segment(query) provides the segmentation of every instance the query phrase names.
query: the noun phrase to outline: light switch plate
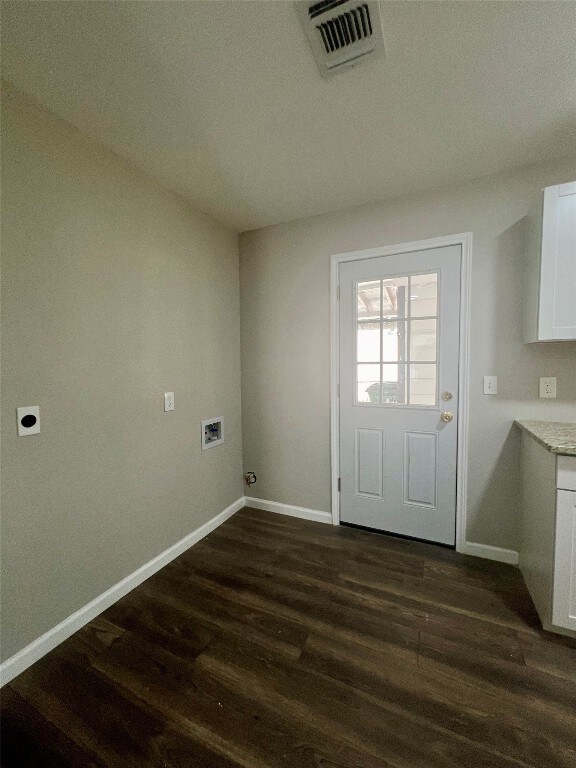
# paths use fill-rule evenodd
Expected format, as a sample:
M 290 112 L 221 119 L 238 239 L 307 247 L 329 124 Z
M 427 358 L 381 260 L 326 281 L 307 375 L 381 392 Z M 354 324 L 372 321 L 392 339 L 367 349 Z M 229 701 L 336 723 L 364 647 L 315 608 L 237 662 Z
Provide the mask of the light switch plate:
M 484 391 L 483 389 L 485 395 L 493 395 L 497 394 L 497 376 L 484 376 Z
M 40 433 L 40 419 L 39 406 L 30 406 L 26 407 L 17 407 L 17 418 L 18 436 L 25 436 Z
M 556 398 L 556 377 L 541 377 L 539 380 L 539 398 Z
M 174 392 L 164 392 L 164 411 L 166 412 L 174 410 Z

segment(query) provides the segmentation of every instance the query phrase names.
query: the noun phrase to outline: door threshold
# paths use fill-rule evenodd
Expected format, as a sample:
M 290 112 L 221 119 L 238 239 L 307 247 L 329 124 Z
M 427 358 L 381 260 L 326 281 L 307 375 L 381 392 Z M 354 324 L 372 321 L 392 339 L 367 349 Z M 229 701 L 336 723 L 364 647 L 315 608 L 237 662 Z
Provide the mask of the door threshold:
M 401 534 L 396 533 L 361 525 L 340 521 L 340 525 L 368 532 L 400 539 L 438 546 L 441 547 L 452 550 L 456 550 L 456 544 L 452 545 Z

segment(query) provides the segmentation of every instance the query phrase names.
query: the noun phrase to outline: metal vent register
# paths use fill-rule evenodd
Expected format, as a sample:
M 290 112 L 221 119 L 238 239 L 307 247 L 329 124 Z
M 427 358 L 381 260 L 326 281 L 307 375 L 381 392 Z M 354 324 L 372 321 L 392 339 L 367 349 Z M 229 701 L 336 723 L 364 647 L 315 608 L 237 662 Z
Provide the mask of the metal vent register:
M 317 3 L 297 2 L 296 7 L 321 73 L 325 77 L 369 58 L 383 57 L 384 50 L 379 3 L 372 0 L 360 3 L 356 0 L 322 0 Z

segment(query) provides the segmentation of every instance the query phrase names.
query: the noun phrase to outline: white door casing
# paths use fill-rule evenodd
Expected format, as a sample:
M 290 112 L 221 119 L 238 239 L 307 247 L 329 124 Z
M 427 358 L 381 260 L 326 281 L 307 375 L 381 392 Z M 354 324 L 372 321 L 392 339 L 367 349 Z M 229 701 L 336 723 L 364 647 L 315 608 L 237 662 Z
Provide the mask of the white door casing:
M 332 437 L 333 523 L 348 522 L 465 548 L 465 525 L 469 264 L 472 235 L 466 234 L 334 256 L 332 262 Z M 392 312 L 390 301 L 391 290 L 409 302 L 408 290 L 413 297 L 412 310 Z M 438 316 L 434 314 L 433 301 L 423 302 L 421 298 L 433 298 L 433 283 L 438 280 Z M 444 410 L 453 413 L 452 421 L 445 423 L 439 418 Z M 379 289 L 382 293 L 380 314 L 376 311 Z M 365 382 L 359 385 L 355 376 L 360 369 Z M 453 395 L 447 402 L 441 399 L 443 391 Z M 437 331 L 437 353 L 434 352 L 434 325 Z M 403 361 L 399 367 L 391 366 L 394 359 Z M 355 309 L 360 295 L 360 317 Z M 409 345 L 399 352 L 402 339 Z M 378 322 L 382 328 L 378 342 Z M 374 357 L 379 342 L 380 354 Z M 355 358 L 360 349 L 360 362 Z

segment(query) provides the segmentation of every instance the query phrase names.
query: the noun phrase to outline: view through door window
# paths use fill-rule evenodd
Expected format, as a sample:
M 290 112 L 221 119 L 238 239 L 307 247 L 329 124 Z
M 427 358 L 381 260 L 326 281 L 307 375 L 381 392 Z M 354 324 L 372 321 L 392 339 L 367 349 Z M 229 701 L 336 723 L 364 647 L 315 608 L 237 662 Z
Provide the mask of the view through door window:
M 437 404 L 437 343 L 438 305 L 438 273 L 400 276 L 357 283 L 357 300 L 356 369 L 357 373 L 356 400 L 357 404 L 433 406 Z

